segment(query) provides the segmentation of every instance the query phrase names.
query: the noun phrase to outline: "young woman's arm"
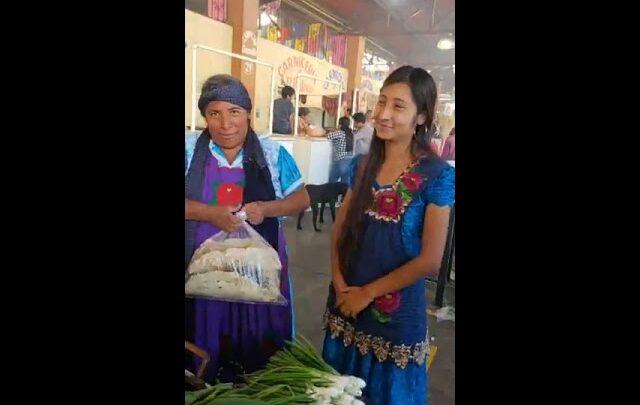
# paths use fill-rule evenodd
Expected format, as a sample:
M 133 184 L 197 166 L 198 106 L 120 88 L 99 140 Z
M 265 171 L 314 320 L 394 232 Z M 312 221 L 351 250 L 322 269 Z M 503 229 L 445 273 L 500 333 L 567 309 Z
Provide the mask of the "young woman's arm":
M 344 315 L 354 317 L 365 308 L 376 298 L 402 289 L 413 284 L 417 280 L 429 275 L 436 274 L 440 266 L 446 242 L 449 221 L 450 207 L 446 206 L 442 207 L 430 203 L 425 210 L 425 215 L 422 239 L 422 246 L 421 253 L 415 258 L 386 275 L 362 287 L 348 287 L 344 294 L 344 301 L 340 309 Z

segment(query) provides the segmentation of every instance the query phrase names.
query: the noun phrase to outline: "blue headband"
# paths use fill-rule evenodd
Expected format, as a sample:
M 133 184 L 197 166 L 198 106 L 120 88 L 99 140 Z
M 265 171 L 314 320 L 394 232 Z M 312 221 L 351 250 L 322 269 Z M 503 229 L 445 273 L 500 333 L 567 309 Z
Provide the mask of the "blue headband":
M 241 107 L 250 112 L 252 105 L 251 100 L 245 87 L 239 82 L 234 82 L 213 89 L 201 95 L 198 102 L 198 107 L 203 115 L 208 104 L 213 101 L 224 101 Z

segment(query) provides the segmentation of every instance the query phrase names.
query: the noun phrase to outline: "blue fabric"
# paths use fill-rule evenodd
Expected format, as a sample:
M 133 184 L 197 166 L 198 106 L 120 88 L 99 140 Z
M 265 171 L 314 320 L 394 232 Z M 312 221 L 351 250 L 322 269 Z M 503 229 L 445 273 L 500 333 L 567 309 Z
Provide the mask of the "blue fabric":
M 429 182 L 423 197 L 428 204 L 434 204 L 440 206 L 453 206 L 455 194 L 455 168 L 449 165 L 445 162 L 443 162 L 444 167 L 441 165 L 436 168 L 441 171 L 436 176 L 434 180 Z
M 275 133 L 284 134 L 291 134 L 292 132 L 290 120 L 291 115 L 294 114 L 294 107 L 292 102 L 287 99 L 281 98 L 274 100 L 273 108 L 273 114 L 274 114 L 272 131 Z
M 189 162 L 185 162 L 188 166 L 185 171 L 185 198 L 197 201 L 201 200 L 202 192 L 202 186 L 205 176 L 205 168 L 208 156 L 207 146 L 209 139 L 208 131 L 201 133 L 194 144 L 194 148 L 191 153 L 192 157 Z M 198 224 L 197 221 L 185 219 L 185 271 L 187 267 L 195 249 L 195 235 Z M 185 155 L 185 161 L 187 160 Z
M 367 223 L 356 267 L 346 275 L 345 280 L 349 286 L 363 286 L 395 270 L 420 254 L 425 209 L 427 204 L 448 205 L 453 204 L 454 190 L 454 171 L 447 163 L 436 157 L 431 157 L 420 162 L 414 169 L 426 180 L 415 194 L 404 215 L 398 223 L 381 221 L 367 215 Z M 334 339 L 328 334 L 325 338 L 323 356 L 339 373 L 356 375 L 367 382 L 366 397 L 375 404 L 426 404 L 426 360 L 421 366 L 411 360 L 403 370 L 389 357 L 382 363 L 370 352 L 363 357 L 355 345 L 344 346 L 342 335 Z M 355 332 L 382 338 L 393 346 L 402 345 L 412 346 L 427 340 L 427 303 L 425 293 L 425 279 L 419 279 L 413 284 L 399 291 L 400 297 L 399 307 L 390 314 L 391 320 L 388 324 L 380 323 L 374 316 L 371 305 L 360 313 L 355 320 L 348 320 L 353 326 Z M 327 305 L 330 313 L 341 316 L 335 308 L 335 292 L 331 285 Z M 351 187 L 353 187 L 360 155 L 351 162 L 350 169 Z M 381 188 L 374 182 L 373 187 Z
M 452 206 L 454 202 L 455 184 L 455 169 L 447 164 L 444 160 L 437 163 L 427 165 L 423 164 L 418 166 L 417 171 L 427 178 L 426 184 L 423 186 L 421 191 L 407 208 L 402 221 L 402 235 L 405 252 L 411 257 L 415 257 L 419 255 L 422 247 L 422 237 L 424 216 L 424 212 L 428 204 L 434 204 L 440 206 Z
M 331 164 L 329 178 L 329 183 L 337 182 L 339 181 L 348 185 L 350 184 L 351 179 L 352 175 L 350 172 L 352 157 L 346 158 L 334 161 Z
M 352 286 L 362 286 L 372 282 L 391 272 L 412 259 L 405 251 L 402 238 L 400 223 L 379 221 L 368 216 L 368 222 L 355 271 L 349 272 L 345 278 L 347 285 Z M 419 279 L 411 285 L 399 291 L 400 295 L 400 308 L 393 313 L 391 323 L 385 325 L 378 322 L 373 314 L 371 305 L 360 313 L 355 321 L 351 321 L 357 331 L 380 337 L 392 342 L 396 345 L 412 345 L 425 340 L 427 328 L 425 286 L 425 279 Z M 331 287 L 328 302 L 329 310 L 336 315 L 340 315 L 335 308 L 335 292 Z
M 283 198 L 298 190 L 303 184 L 303 180 L 298 167 L 294 159 L 285 148 L 275 142 L 271 141 L 279 146 L 278 149 L 278 155 L 276 168 L 279 173 L 279 183 L 281 187 L 281 191 Z
M 427 405 L 427 378 L 426 361 L 420 367 L 415 363 L 409 363 L 403 370 L 390 361 L 379 363 L 372 352 L 362 357 L 355 345 L 345 347 L 340 338 L 334 339 L 326 335 L 323 347 L 323 357 L 330 365 L 343 374 L 358 376 L 368 382 L 363 391 L 363 395 L 371 405 Z
M 349 175 L 349 187 L 353 190 L 355 184 L 356 178 L 356 174 L 358 165 L 364 155 L 358 155 L 351 159 L 348 170 Z
M 200 136 L 200 132 L 195 132 L 191 131 L 185 133 L 185 175 L 186 175 L 190 166 L 198 137 Z
M 224 101 L 241 107 L 248 111 L 250 111 L 252 107 L 252 103 L 246 88 L 242 84 L 239 80 L 222 86 L 213 88 L 213 89 L 201 95 L 198 102 L 198 107 L 203 116 L 208 103 L 215 101 Z
M 268 138 L 260 138 L 260 144 L 271 175 L 273 185 L 277 199 L 281 199 L 293 193 L 302 187 L 303 183 L 303 179 L 293 157 L 289 154 L 287 150 L 278 143 Z M 220 147 L 211 141 L 209 147 L 211 153 L 222 167 L 230 167 L 241 168 L 243 160 L 243 151 L 241 150 L 233 163 L 229 164 Z M 185 133 L 185 175 L 191 163 L 196 142 L 199 134 L 190 133 Z

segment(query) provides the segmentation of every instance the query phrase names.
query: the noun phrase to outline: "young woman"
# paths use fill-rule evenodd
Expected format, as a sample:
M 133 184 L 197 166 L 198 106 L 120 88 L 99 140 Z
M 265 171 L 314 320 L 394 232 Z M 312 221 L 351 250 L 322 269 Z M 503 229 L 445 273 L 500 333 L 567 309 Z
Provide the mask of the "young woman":
M 326 314 L 326 334 L 323 351 L 324 359 L 341 373 L 359 376 L 367 382 L 364 394 L 371 403 L 383 405 L 427 404 L 427 381 L 426 358 L 428 351 L 427 308 L 424 277 L 438 272 L 445 245 L 450 209 L 454 201 L 454 169 L 430 150 L 430 132 L 437 98 L 435 81 L 425 70 L 405 65 L 390 74 L 384 83 L 374 112 L 375 130 L 369 154 L 355 158 L 352 165 L 350 189 L 339 212 L 332 237 L 332 278 Z

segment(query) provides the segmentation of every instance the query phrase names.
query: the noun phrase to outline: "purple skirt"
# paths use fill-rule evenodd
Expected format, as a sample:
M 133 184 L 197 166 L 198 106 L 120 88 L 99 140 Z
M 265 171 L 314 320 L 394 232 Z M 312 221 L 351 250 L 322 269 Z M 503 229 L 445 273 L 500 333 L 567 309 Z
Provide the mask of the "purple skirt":
M 246 304 L 200 299 L 186 298 L 185 309 L 186 323 L 185 338 L 208 352 L 211 358 L 204 377 L 207 382 L 214 382 L 218 380 L 222 382 L 241 382 L 239 375 L 263 368 L 271 355 L 284 346 L 285 340 L 291 340 L 293 332 L 292 299 L 288 271 L 288 261 L 283 229 L 279 229 L 279 254 L 282 265 L 280 288 L 282 295 L 290 302 L 286 306 L 269 304 Z M 195 370 L 200 366 L 199 359 L 187 359 L 186 369 Z

